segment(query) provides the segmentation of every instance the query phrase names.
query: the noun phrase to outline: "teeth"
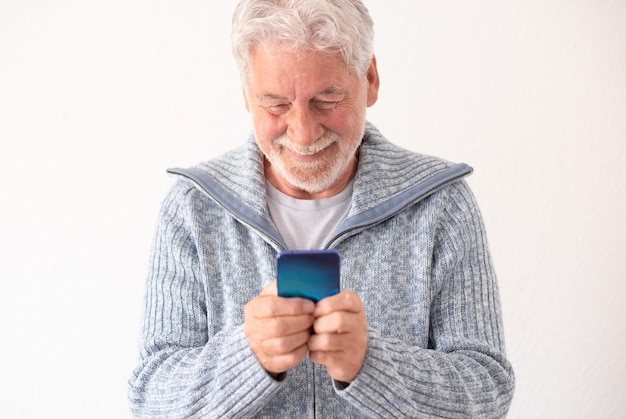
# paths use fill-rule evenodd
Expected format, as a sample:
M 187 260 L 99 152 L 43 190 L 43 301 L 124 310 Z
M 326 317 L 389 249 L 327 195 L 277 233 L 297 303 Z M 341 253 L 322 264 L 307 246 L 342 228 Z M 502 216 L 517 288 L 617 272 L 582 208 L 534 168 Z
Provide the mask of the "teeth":
M 302 146 L 293 142 L 290 138 L 285 135 L 281 136 L 276 141 L 276 145 L 287 148 L 293 152 L 304 156 L 308 156 L 316 154 L 324 150 L 335 142 L 339 140 L 339 135 L 329 132 L 320 137 L 314 144 L 307 146 Z
M 316 144 L 309 147 L 293 147 L 293 144 L 291 150 L 298 154 L 305 155 L 313 155 L 321 151 L 327 147 L 327 145 L 322 146 L 322 145 L 318 146 Z

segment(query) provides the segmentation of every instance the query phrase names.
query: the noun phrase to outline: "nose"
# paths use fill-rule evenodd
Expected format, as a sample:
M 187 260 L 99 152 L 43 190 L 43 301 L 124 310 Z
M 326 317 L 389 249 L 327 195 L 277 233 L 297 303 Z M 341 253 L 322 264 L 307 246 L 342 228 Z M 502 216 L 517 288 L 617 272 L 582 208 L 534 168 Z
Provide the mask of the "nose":
M 307 146 L 311 145 L 324 134 L 324 129 L 314 111 L 307 106 L 300 106 L 292 105 L 292 106 L 287 115 L 287 135 L 295 142 L 303 146 Z

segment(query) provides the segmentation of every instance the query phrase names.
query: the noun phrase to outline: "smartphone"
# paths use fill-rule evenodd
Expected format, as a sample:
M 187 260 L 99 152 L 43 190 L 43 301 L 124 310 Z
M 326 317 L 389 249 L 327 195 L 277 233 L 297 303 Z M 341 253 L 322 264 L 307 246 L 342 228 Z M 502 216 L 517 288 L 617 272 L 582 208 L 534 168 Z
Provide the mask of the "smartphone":
M 277 281 L 278 295 L 284 297 L 298 297 L 310 299 L 316 303 L 325 297 L 339 293 L 340 285 L 340 253 L 335 250 L 308 250 L 306 251 L 288 251 L 280 252 L 277 257 Z

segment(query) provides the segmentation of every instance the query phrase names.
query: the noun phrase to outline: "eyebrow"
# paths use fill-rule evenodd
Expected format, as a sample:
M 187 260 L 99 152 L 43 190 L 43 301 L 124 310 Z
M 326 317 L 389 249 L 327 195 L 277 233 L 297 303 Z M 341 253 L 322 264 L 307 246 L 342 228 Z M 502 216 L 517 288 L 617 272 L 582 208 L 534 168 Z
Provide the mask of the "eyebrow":
M 317 93 L 315 96 L 325 95 L 332 94 L 345 94 L 345 90 L 335 86 L 331 86 Z
M 276 100 L 287 101 L 287 98 L 278 95 L 272 94 L 261 94 L 263 95 L 258 95 L 258 101 L 259 103 L 263 103 L 264 100 Z

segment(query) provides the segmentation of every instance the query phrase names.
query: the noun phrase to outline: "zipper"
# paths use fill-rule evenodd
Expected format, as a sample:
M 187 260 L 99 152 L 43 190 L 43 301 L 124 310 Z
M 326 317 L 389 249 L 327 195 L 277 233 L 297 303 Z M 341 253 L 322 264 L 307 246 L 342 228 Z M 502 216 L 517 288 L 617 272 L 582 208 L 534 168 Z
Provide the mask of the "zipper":
M 312 384 L 313 393 L 313 406 L 312 408 L 313 418 L 317 418 L 316 403 L 316 372 L 315 363 L 311 362 L 312 368 L 312 379 L 313 385 Z
M 346 219 L 340 226 L 339 231 L 327 244 L 324 248 L 328 249 L 333 245 L 364 230 L 388 220 L 409 207 L 419 202 L 442 188 L 463 178 L 472 173 L 472 168 L 465 164 L 457 164 L 434 174 L 410 188 L 398 197 L 384 203 L 389 207 L 372 218 L 368 212 L 377 212 L 381 207 L 374 207 L 359 215 Z M 182 176 L 189 180 L 206 196 L 224 208 L 239 222 L 259 233 L 264 240 L 278 250 L 286 250 L 286 246 L 281 242 L 280 235 L 276 229 L 270 222 L 251 210 L 245 211 L 242 206 L 235 205 L 229 197 L 231 196 L 221 185 L 213 181 L 203 172 L 196 168 L 186 169 L 175 168 L 166 170 L 168 173 Z M 315 364 L 311 362 L 312 370 L 312 380 L 313 398 L 312 415 L 316 418 L 316 371 Z
M 333 244 L 337 244 L 340 241 L 378 224 L 383 223 L 409 207 L 412 206 L 448 185 L 453 183 L 467 176 L 472 173 L 473 169 L 469 166 L 465 164 L 458 164 L 435 174 L 431 176 L 438 179 L 432 179 L 432 184 L 422 190 L 418 187 L 422 182 L 414 186 L 417 190 L 409 195 L 413 198 L 408 199 L 396 208 L 379 216 L 372 221 L 364 223 L 358 223 L 339 232 L 330 240 L 324 248 L 329 249 Z
M 451 166 L 424 179 L 410 188 L 398 197 L 384 203 L 388 208 L 379 213 L 380 207 L 374 207 L 359 215 L 347 219 L 339 226 L 340 231 L 323 247 L 328 250 L 334 244 L 361 231 L 386 221 L 410 206 L 414 205 L 442 188 L 463 178 L 471 173 L 473 169 L 467 165 L 462 163 Z M 286 250 L 286 246 L 281 242 L 280 235 L 274 226 L 266 219 L 251 210 L 245 211 L 243 207 L 230 202 L 230 193 L 199 169 L 195 168 L 183 169 L 175 168 L 166 170 L 168 173 L 183 176 L 189 180 L 208 197 L 223 207 L 236 219 L 244 225 L 256 231 L 271 245 L 280 250 Z M 371 217 L 369 212 L 377 212 Z
M 259 233 L 264 239 L 268 243 L 278 250 L 286 250 L 286 246 L 281 242 L 279 234 L 275 227 L 267 220 L 251 210 L 245 211 L 242 206 L 232 204 L 228 198 L 230 195 L 222 186 L 217 183 L 212 181 L 205 173 L 198 169 L 194 168 L 189 168 L 185 169 L 179 168 L 167 169 L 168 173 L 181 176 L 189 180 L 206 196 L 227 210 L 237 221 Z

